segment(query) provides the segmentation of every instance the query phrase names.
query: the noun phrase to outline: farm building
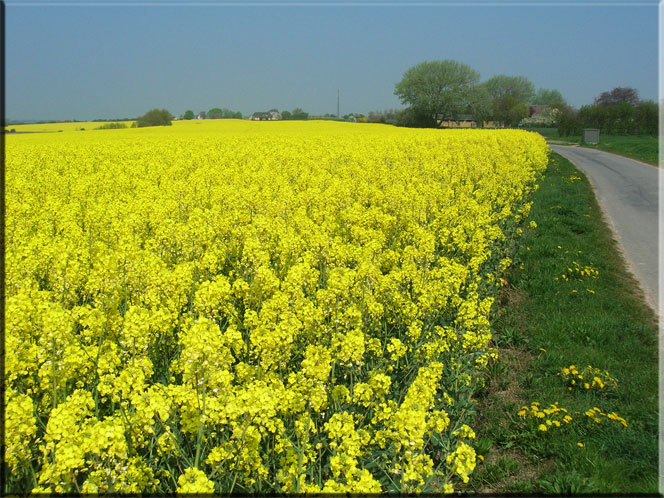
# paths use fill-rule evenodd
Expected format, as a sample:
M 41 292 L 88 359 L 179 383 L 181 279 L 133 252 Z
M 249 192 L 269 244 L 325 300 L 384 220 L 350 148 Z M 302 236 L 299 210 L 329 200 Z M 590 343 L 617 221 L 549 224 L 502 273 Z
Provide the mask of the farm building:
M 269 120 L 280 120 L 282 115 L 277 111 L 272 111 L 268 112 L 254 112 L 250 119 L 258 121 Z
M 456 118 L 448 116 L 445 117 L 441 114 L 437 114 L 435 118 L 438 127 L 445 128 L 477 128 L 477 124 L 472 115 L 470 114 L 459 114 Z M 494 121 L 484 121 L 483 126 L 485 128 L 501 128 L 503 127 L 501 123 Z

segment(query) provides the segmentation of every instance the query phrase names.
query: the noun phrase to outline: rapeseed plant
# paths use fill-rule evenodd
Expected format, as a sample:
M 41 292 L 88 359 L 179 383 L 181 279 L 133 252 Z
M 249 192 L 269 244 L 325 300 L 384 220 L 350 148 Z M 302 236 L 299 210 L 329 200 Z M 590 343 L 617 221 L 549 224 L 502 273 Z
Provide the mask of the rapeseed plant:
M 430 491 L 435 481 L 446 494 L 468 479 L 476 465 L 470 401 L 492 357 L 490 316 L 496 285 L 512 262 L 510 248 L 530 210 L 529 198 L 547 162 L 548 147 L 539 135 L 520 131 L 439 131 L 334 123 L 181 122 L 167 128 L 10 136 L 6 141 L 6 305 L 5 422 L 8 492 L 109 493 L 351 492 L 356 493 Z

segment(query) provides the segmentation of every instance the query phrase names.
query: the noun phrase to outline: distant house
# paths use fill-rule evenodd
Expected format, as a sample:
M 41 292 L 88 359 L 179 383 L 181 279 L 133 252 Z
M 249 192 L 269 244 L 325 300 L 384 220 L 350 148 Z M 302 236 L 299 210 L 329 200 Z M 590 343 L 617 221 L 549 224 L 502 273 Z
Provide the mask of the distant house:
M 456 118 L 449 116 L 444 116 L 438 113 L 435 117 L 438 127 L 443 128 L 477 128 L 477 124 L 472 115 L 468 114 L 459 114 Z M 483 121 L 483 128 L 501 128 L 503 127 L 501 123 L 494 121 Z
M 280 120 L 281 116 L 279 112 L 275 111 L 269 112 L 254 112 L 250 118 L 252 120 L 258 121 L 271 120 Z
M 551 127 L 555 126 L 562 111 L 554 107 L 546 105 L 529 105 L 529 116 L 521 121 L 521 124 L 530 126 L 545 127 Z

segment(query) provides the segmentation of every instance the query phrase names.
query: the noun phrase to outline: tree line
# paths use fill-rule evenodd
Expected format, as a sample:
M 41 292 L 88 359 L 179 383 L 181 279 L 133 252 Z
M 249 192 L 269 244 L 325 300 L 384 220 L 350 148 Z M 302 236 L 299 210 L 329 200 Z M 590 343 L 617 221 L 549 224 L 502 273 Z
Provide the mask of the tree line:
M 523 76 L 497 75 L 481 83 L 479 73 L 467 65 L 453 60 L 444 60 L 420 63 L 408 69 L 395 87 L 395 94 L 407 108 L 400 110 L 369 113 L 369 122 L 383 122 L 412 127 L 438 127 L 442 121 L 458 119 L 461 115 L 470 115 L 479 126 L 491 121 L 507 127 L 536 125 L 535 121 L 528 123 L 532 105 L 545 105 L 548 109 L 547 119 L 549 124 L 557 127 L 560 135 L 577 135 L 584 128 L 599 128 L 604 134 L 658 134 L 658 106 L 654 101 L 639 101 L 637 90 L 621 87 L 602 93 L 593 103 L 576 110 L 567 104 L 558 90 L 540 88 L 536 90 L 532 82 Z
M 480 127 L 486 121 L 495 121 L 507 126 L 515 126 L 530 114 L 529 104 L 560 105 L 565 103 L 560 91 L 541 88 L 537 90 L 531 81 L 522 76 L 497 75 L 481 83 L 479 73 L 467 65 L 453 60 L 421 62 L 408 69 L 395 87 L 394 93 L 407 108 L 399 112 L 395 118 L 398 125 L 420 127 L 437 127 L 442 120 L 455 119 L 464 114 L 471 115 Z
M 578 111 L 569 107 L 561 108 L 561 115 L 557 123 L 558 133 L 562 136 L 580 135 L 584 128 L 595 128 L 600 129 L 601 133 L 611 135 L 658 135 L 659 106 L 651 100 L 640 100 L 635 89 L 627 87 L 617 87 L 610 91 L 604 92 L 594 100 L 593 104 L 582 106 Z
M 189 120 L 193 119 L 197 117 L 200 119 L 242 119 L 243 117 L 242 113 L 238 111 L 233 111 L 229 109 L 225 108 L 217 108 L 215 107 L 206 112 L 207 111 L 201 111 L 196 115 L 192 110 L 188 110 L 183 114 L 182 119 Z

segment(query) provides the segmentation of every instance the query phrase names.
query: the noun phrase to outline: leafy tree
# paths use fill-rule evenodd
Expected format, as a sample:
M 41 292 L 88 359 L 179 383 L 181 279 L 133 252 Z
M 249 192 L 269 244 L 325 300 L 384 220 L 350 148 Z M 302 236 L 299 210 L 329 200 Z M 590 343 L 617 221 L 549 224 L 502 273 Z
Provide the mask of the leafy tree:
M 200 113 L 198 114 L 201 119 L 206 119 L 207 115 L 205 111 L 200 111 L 202 112 L 198 112 Z
M 579 119 L 584 127 L 599 128 L 603 133 L 610 134 L 628 134 L 635 133 L 635 124 L 634 119 L 635 109 L 633 105 L 624 102 L 619 104 L 610 106 L 600 105 L 593 105 L 583 106 L 579 112 Z
M 635 89 L 628 87 L 618 87 L 608 92 L 603 92 L 599 97 L 595 98 L 594 102 L 596 105 L 607 106 L 612 106 L 624 103 L 635 105 L 639 102 L 638 93 Z
M 476 85 L 471 92 L 470 104 L 469 105 L 468 110 L 479 127 L 483 127 L 485 121 L 487 121 L 491 119 L 493 112 L 493 105 L 491 97 L 486 88 L 482 85 Z
M 523 119 L 529 116 L 529 109 L 527 104 L 507 94 L 502 97 L 501 99 L 494 103 L 494 117 L 508 126 L 515 126 Z
M 242 119 L 243 117 L 242 113 L 239 111 L 238 111 L 234 113 L 233 118 L 236 119 Z
M 292 119 L 292 116 L 290 111 L 284 110 L 281 114 L 283 120 L 288 120 Z
M 223 117 L 223 113 L 222 109 L 218 108 L 211 108 L 207 113 L 207 118 L 210 119 L 220 119 Z
M 532 102 L 534 104 L 543 105 L 547 105 L 551 106 L 557 104 L 564 104 L 565 102 L 561 94 L 558 90 L 551 90 L 540 88 L 537 92 Z
M 138 118 L 136 122 L 138 127 L 159 126 L 167 126 L 172 125 L 172 115 L 168 110 L 164 109 L 152 109 L 142 116 Z
M 608 134 L 610 128 L 609 119 L 608 107 L 597 105 L 586 105 L 581 107 L 578 113 L 579 119 L 585 128 L 597 128 Z
M 517 102 L 509 108 L 506 114 L 505 123 L 509 126 L 513 127 L 517 125 L 525 118 L 529 117 L 529 109 L 528 105 L 522 102 Z
M 419 109 L 415 107 L 409 107 L 396 112 L 396 122 L 397 126 L 416 128 L 427 128 L 436 127 L 436 121 L 433 114 Z
M 470 102 L 472 88 L 476 85 L 480 78 L 479 73 L 468 66 L 459 62 L 451 60 L 423 62 L 408 69 L 403 75 L 402 80 L 395 85 L 395 93 L 402 103 L 411 105 L 415 110 L 403 116 L 409 122 L 422 124 L 426 122 L 435 124 L 435 116 L 440 114 L 444 117 L 457 115 L 467 108 Z M 431 115 L 431 120 L 422 118 L 425 115 Z
M 634 125 L 635 133 L 641 134 L 658 135 L 658 130 L 659 110 L 657 104 L 652 101 L 641 101 L 634 107 Z
M 622 134 L 626 135 L 634 132 L 633 120 L 634 112 L 634 105 L 626 102 L 623 102 L 609 108 L 610 115 L 614 125 L 613 133 Z
M 567 136 L 580 135 L 583 127 L 577 112 L 567 105 L 557 105 L 555 106 L 560 112 L 558 119 L 557 126 L 558 132 L 560 136 Z
M 533 84 L 526 78 L 522 76 L 517 76 L 497 75 L 483 83 L 490 96 L 494 99 L 494 102 L 501 102 L 507 95 L 516 100 L 527 104 L 531 102 L 535 95 L 535 89 Z
M 184 114 L 183 118 L 187 120 L 195 119 L 194 118 L 195 116 L 192 110 L 187 110 Z
M 305 112 L 300 108 L 296 108 L 292 111 L 292 115 L 291 119 L 296 120 L 307 120 L 309 115 L 309 114 Z

